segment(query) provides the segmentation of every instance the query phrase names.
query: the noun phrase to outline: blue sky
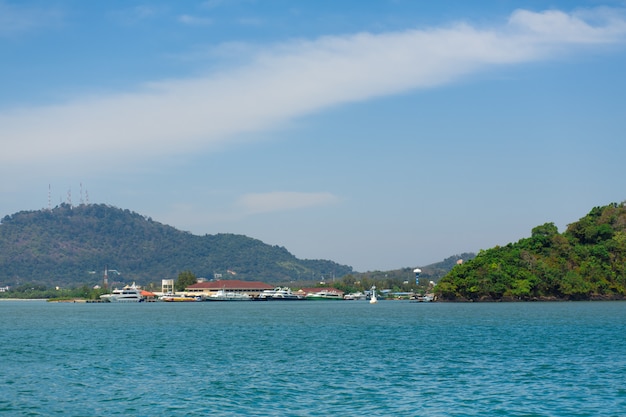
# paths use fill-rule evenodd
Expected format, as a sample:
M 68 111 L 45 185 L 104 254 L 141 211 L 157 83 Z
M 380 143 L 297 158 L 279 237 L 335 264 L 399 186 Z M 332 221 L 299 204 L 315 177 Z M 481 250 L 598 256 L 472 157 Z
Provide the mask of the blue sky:
M 626 150 L 626 1 L 602 1 L 335 1 L 255 0 L 159 1 L 0 0 L 0 215 L 44 208 L 68 201 L 102 203 L 128 209 L 194 234 L 239 233 L 284 247 L 301 259 L 330 259 L 362 271 L 422 266 L 461 252 L 474 252 L 528 237 L 533 226 L 553 221 L 561 231 L 596 206 L 626 200 L 624 177 Z

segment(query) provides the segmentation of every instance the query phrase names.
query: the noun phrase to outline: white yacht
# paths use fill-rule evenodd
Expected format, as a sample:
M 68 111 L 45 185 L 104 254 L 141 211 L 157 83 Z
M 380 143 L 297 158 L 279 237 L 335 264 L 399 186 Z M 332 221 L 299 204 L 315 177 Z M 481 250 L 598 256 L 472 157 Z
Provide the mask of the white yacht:
M 106 301 L 119 303 L 140 302 L 144 301 L 139 286 L 138 288 L 134 282 L 131 286 L 126 286 L 122 289 L 114 289 L 111 293 L 102 295 L 99 297 L 104 301 Z
M 276 288 L 274 293 L 272 297 L 275 300 L 303 300 L 304 298 L 303 296 L 293 293 L 291 289 L 287 287 L 281 287 L 283 288 L 278 287 L 280 288 Z
M 332 290 L 320 290 L 322 291 L 313 292 L 306 295 L 306 300 L 342 300 L 344 299 L 340 293 Z
M 272 290 L 264 290 L 255 300 L 267 300 L 265 301 L 274 300 L 304 300 L 303 296 L 293 293 L 290 288 L 286 287 L 277 287 Z

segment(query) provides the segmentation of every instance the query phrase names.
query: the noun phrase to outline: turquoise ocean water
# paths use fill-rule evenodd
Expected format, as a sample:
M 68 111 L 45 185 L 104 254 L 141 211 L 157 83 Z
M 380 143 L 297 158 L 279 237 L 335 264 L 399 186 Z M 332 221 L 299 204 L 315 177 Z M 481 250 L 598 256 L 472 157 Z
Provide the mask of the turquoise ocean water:
M 241 416 L 626 416 L 626 302 L 451 304 L 383 301 L 373 306 L 366 302 L 322 302 L 75 304 L 7 301 L 0 302 L 0 416 L 192 416 L 196 415 Z

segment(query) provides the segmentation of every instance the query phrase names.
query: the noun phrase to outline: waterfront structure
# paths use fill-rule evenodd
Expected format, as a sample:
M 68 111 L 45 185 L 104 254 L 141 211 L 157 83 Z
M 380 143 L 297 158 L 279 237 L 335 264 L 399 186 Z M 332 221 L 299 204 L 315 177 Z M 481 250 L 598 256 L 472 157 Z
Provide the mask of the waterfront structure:
M 162 288 L 161 293 L 164 294 L 173 294 L 174 292 L 174 283 L 175 283 L 174 279 L 163 279 L 162 282 Z
M 144 301 L 153 302 L 157 300 L 157 296 L 155 293 L 145 290 L 140 290 L 141 296 Z

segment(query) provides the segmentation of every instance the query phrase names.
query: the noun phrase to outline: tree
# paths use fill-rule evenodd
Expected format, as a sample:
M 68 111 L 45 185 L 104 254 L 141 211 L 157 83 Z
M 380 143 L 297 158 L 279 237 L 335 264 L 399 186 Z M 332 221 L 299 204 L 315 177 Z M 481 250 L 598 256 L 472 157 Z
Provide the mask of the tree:
M 175 291 L 183 291 L 189 286 L 197 283 L 197 277 L 190 271 L 184 271 L 179 273 L 178 277 L 175 284 Z

